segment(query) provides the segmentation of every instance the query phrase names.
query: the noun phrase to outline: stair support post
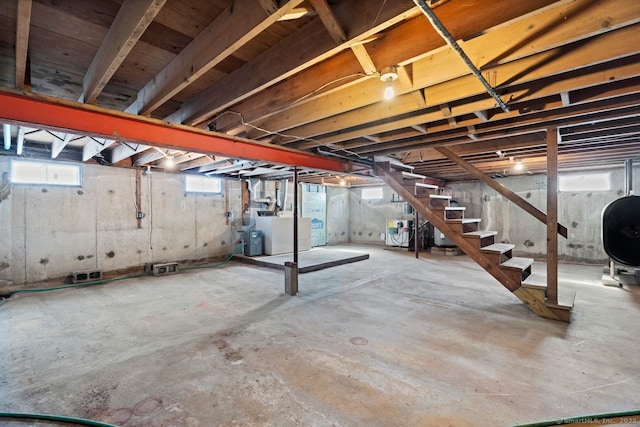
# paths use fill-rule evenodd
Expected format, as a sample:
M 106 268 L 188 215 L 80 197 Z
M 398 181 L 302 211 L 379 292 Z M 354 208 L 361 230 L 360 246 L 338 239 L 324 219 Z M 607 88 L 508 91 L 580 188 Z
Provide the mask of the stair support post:
M 558 232 L 558 173 L 557 169 L 558 163 L 558 131 L 556 127 L 547 129 L 546 143 L 547 141 L 547 284 L 546 297 L 548 302 L 557 304 L 558 300 L 558 292 L 557 288 L 558 282 L 558 240 L 557 236 Z

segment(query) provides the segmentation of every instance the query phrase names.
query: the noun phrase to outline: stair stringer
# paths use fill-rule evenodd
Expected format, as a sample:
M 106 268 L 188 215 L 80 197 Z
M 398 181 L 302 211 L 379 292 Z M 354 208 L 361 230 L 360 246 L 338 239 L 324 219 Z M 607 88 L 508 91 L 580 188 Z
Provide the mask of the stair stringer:
M 568 322 L 570 321 L 570 310 L 548 307 L 543 298 L 535 292 L 522 286 L 522 281 L 515 281 L 500 268 L 500 264 L 494 262 L 480 251 L 480 247 L 471 243 L 445 221 L 441 212 L 436 213 L 429 208 L 400 182 L 396 180 L 392 174 L 381 167 L 377 167 L 377 174 L 381 179 L 432 224 L 452 241 L 464 252 L 530 308 L 535 313 L 541 317 Z
M 496 264 L 479 251 L 480 248 L 471 243 L 445 221 L 443 216 L 436 213 L 423 204 L 420 200 L 404 187 L 401 183 L 394 179 L 388 171 L 378 168 L 378 176 L 390 187 L 432 224 L 449 239 L 455 243 L 460 249 L 508 289 L 513 292 L 522 286 L 520 282 L 515 281 Z

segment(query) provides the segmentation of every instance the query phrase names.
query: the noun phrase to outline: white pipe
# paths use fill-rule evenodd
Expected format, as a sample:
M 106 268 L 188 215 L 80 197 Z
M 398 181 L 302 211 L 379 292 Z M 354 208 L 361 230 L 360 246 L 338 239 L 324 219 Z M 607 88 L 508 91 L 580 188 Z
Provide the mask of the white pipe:
M 24 127 L 19 126 L 18 129 L 17 140 L 16 151 L 17 156 L 21 156 L 23 152 L 25 129 Z
M 10 150 L 11 146 L 11 126 L 8 124 L 3 124 L 4 147 L 5 150 Z

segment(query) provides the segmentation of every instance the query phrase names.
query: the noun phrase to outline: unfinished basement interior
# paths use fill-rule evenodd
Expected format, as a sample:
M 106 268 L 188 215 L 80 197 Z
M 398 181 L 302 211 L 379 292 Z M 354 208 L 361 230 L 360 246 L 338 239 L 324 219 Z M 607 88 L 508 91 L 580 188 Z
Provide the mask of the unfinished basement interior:
M 640 2 L 631 0 L 159 0 L 0 0 L 0 425 L 189 426 L 467 426 L 640 425 L 640 23 Z

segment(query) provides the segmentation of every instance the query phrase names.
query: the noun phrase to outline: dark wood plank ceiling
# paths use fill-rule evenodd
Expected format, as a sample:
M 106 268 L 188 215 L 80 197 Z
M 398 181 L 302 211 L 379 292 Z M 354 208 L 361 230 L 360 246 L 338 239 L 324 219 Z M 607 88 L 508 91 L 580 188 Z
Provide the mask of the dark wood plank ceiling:
M 545 129 L 558 127 L 560 168 L 621 164 L 624 159 L 640 157 L 640 2 L 627 0 L 532 0 L 512 1 L 434 0 L 426 2 L 510 110 L 504 112 L 411 0 L 279 0 L 265 0 L 0 0 L 0 86 L 71 101 L 84 101 L 91 78 L 104 81 L 93 104 L 104 107 L 365 164 L 380 155 L 391 156 L 415 167 L 415 171 L 443 181 L 467 180 L 470 176 L 434 148 L 444 145 L 491 176 L 545 172 Z M 46 117 L 27 129 L 22 156 L 55 157 L 123 166 L 164 167 L 164 157 L 172 156 L 182 172 L 277 178 L 290 174 L 292 169 L 255 159 L 247 152 L 248 162 L 179 149 L 146 145 L 131 146 L 116 140 L 97 143 L 75 128 L 57 149 L 46 151 L 56 138 L 38 128 L 48 121 Z M 388 66 L 397 66 L 396 97 L 385 101 L 379 71 Z M 306 169 L 302 178 L 312 182 L 338 182 L 340 175 Z M 99 63 L 111 53 L 109 68 Z M 518 173 L 512 167 L 521 161 L 525 167 Z M 17 154 L 15 144 L 2 154 Z M 12 126 L 12 135 L 16 140 L 19 126 Z M 353 184 L 368 182 L 353 177 Z

